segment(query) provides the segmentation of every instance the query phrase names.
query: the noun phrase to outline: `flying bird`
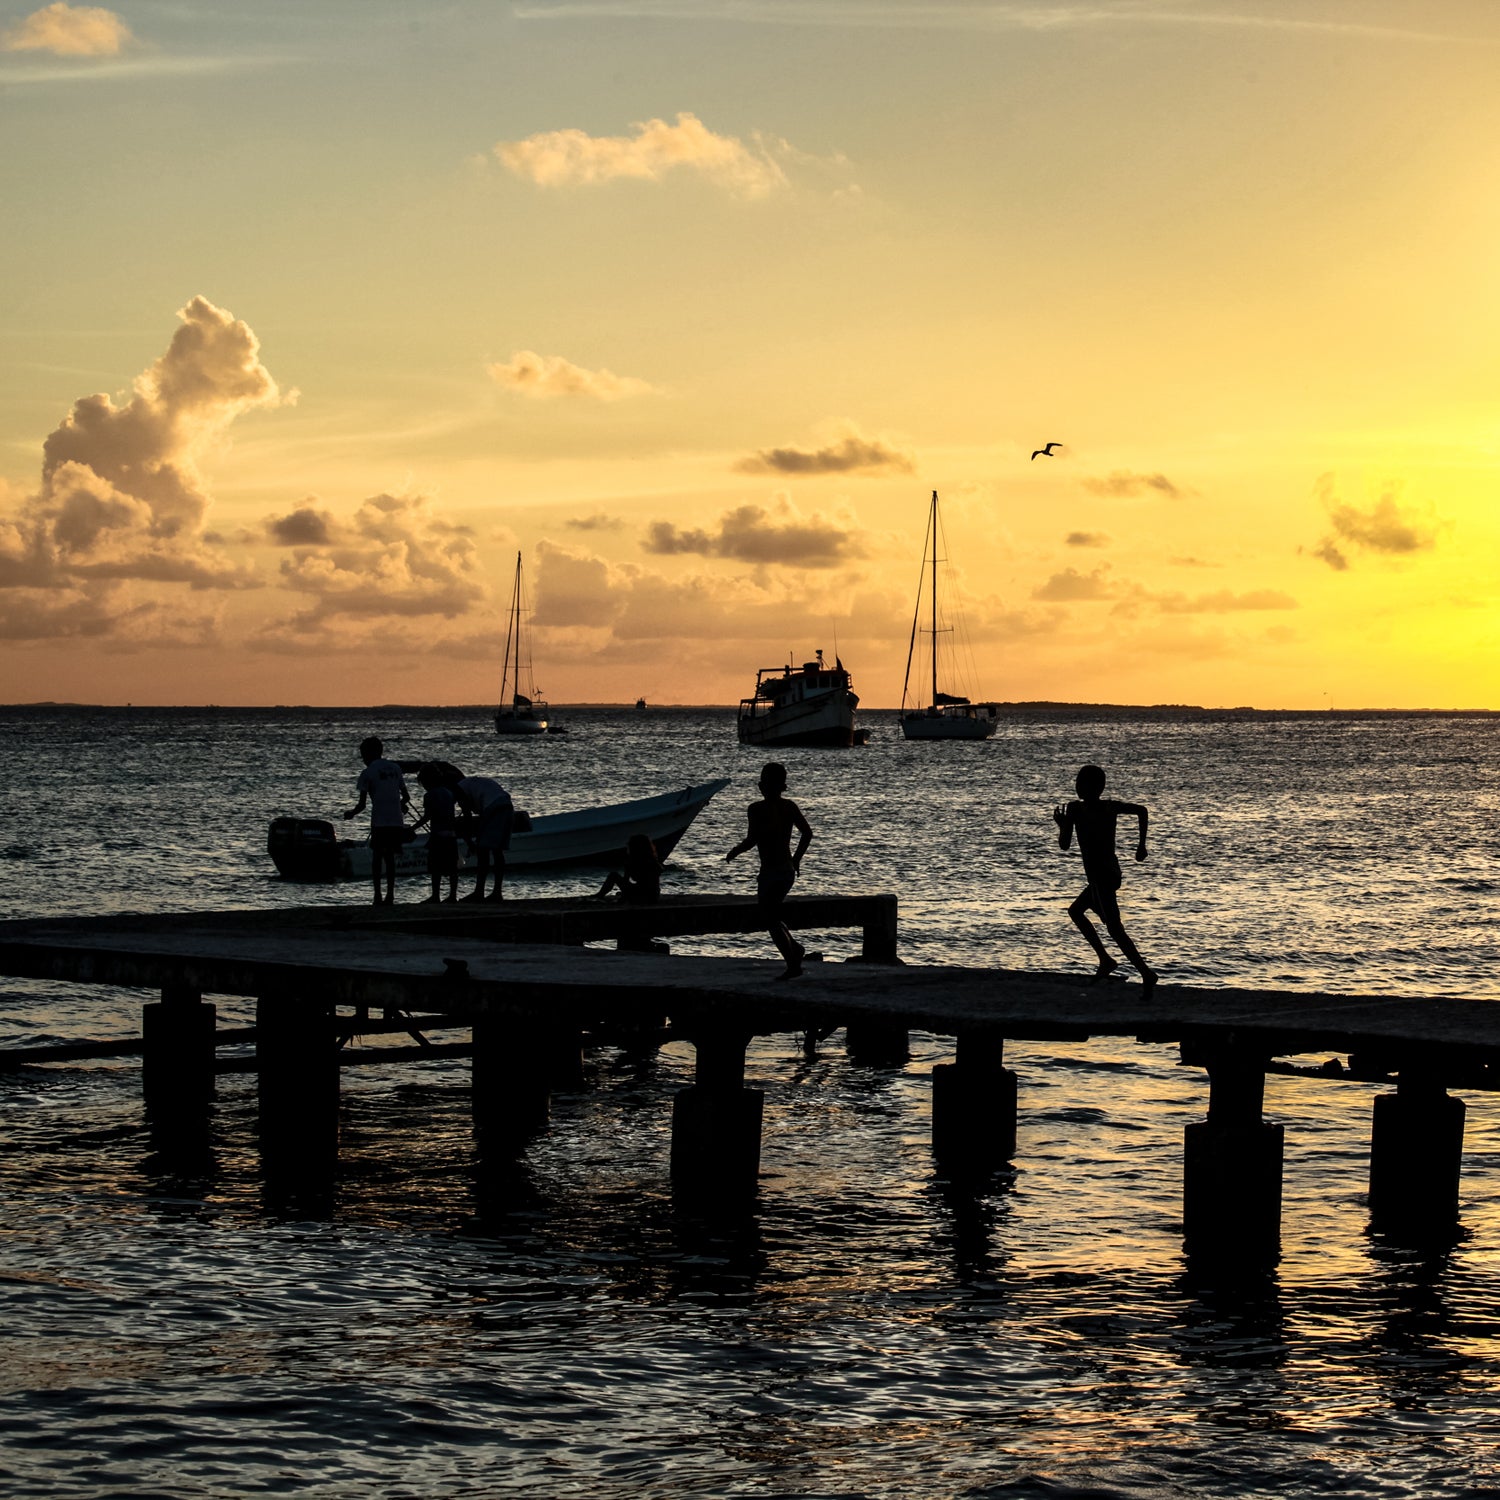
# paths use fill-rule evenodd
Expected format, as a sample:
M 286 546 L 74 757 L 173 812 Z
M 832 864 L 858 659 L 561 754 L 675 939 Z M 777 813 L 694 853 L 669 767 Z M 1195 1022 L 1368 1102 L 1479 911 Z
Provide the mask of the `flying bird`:
M 1033 462 L 1037 456 L 1053 456 L 1053 449 L 1064 445 L 1057 441 L 1047 442 L 1044 447 L 1034 450 L 1031 454 L 1031 459 Z

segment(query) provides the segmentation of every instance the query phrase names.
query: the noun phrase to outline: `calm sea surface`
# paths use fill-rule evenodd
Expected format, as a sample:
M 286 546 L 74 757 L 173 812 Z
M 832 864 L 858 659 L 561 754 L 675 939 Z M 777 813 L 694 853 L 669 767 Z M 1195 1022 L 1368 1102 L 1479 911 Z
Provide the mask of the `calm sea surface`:
M 588 1091 L 554 1098 L 554 1125 L 508 1176 L 477 1172 L 463 1060 L 346 1072 L 341 1173 L 331 1210 L 297 1218 L 266 1196 L 255 1149 L 253 1075 L 221 1078 L 209 1154 L 189 1161 L 161 1152 L 142 1119 L 138 1067 L 123 1061 L 0 1074 L 0 1488 L 18 1495 L 872 1496 L 1500 1496 L 1500 1097 L 1468 1095 L 1462 1243 L 1445 1256 L 1398 1250 L 1367 1235 L 1364 1194 L 1372 1087 L 1272 1077 L 1266 1111 L 1287 1127 L 1283 1260 L 1272 1277 L 1234 1285 L 1194 1277 L 1178 1232 L 1182 1126 L 1203 1116 L 1207 1086 L 1168 1049 L 1122 1041 L 1008 1047 L 1022 1089 L 1017 1171 L 978 1194 L 939 1179 L 928 1151 L 928 1072 L 952 1044 L 918 1034 L 905 1070 L 852 1067 L 836 1037 L 810 1062 L 784 1037 L 755 1044 L 749 1073 L 767 1093 L 762 1186 L 753 1214 L 709 1223 L 674 1210 L 666 1177 L 670 1095 L 691 1077 L 692 1050 L 674 1045 L 651 1060 L 591 1052 Z M 1076 858 L 1057 851 L 1050 810 L 1088 759 L 1108 767 L 1111 794 L 1151 805 L 1151 860 L 1126 864 L 1125 920 L 1165 980 L 1500 998 L 1500 719 L 1339 717 L 1010 719 L 987 745 L 903 745 L 890 715 L 870 714 L 867 749 L 783 754 L 815 832 L 804 891 L 898 890 L 907 962 L 1089 967 L 1062 909 L 1081 884 Z M 280 813 L 329 816 L 352 804 L 358 740 L 374 731 L 400 757 L 439 756 L 501 779 L 538 814 L 732 777 L 673 855 L 667 890 L 749 889 L 753 860 L 726 867 L 762 757 L 735 746 L 732 716 L 718 711 L 576 711 L 567 738 L 499 744 L 483 711 L 0 711 L 0 916 L 364 902 L 367 889 L 286 887 L 263 853 L 266 823 Z M 138 1029 L 141 994 L 0 980 L 0 1045 L 126 1034 Z M 585 890 L 588 876 L 516 882 L 515 895 Z M 699 951 L 771 952 L 756 938 L 700 942 Z M 243 1002 L 219 999 L 221 1025 L 249 1021 Z M 822 946 L 841 957 L 858 937 L 838 932 Z

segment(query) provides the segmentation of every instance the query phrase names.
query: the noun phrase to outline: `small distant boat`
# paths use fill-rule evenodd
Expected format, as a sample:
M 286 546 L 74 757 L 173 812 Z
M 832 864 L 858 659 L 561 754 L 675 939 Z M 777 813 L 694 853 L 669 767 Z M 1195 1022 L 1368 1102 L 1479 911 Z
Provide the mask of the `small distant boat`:
M 529 648 L 523 649 L 524 596 L 521 552 L 517 555 L 499 702 L 494 721 L 497 734 L 504 736 L 543 734 L 558 727 L 549 725 L 549 709 L 535 685 Z M 527 692 L 523 693 L 523 662 Z
M 623 862 L 629 837 L 641 832 L 651 839 L 662 859 L 675 847 L 699 812 L 730 781 L 717 779 L 657 796 L 556 814 L 531 816 L 529 830 L 514 832 L 506 856 L 506 874 L 578 866 L 606 866 Z M 287 880 L 309 882 L 369 877 L 372 867 L 372 854 L 367 840 L 338 839 L 334 824 L 326 820 L 281 817 L 269 824 L 268 851 L 279 873 Z M 426 833 L 418 833 L 397 856 L 397 874 L 426 873 Z M 473 868 L 474 861 L 460 841 L 461 869 Z
M 736 729 L 741 743 L 768 746 L 814 746 L 847 747 L 856 742 L 854 718 L 859 699 L 852 689 L 850 675 L 840 659 L 829 669 L 819 649 L 815 661 L 758 670 L 755 695 L 740 702 Z
M 644 710 L 648 708 L 647 700 L 643 697 L 639 697 L 636 701 L 635 706 L 636 710 Z
M 939 686 L 940 656 L 940 637 L 953 634 L 953 627 L 939 624 L 939 563 L 947 560 L 939 556 L 940 525 L 937 492 L 933 490 L 924 540 L 924 551 L 902 695 L 901 726 L 905 740 L 984 740 L 994 735 L 996 728 L 993 706 L 984 714 L 969 698 L 942 691 Z M 922 599 L 922 581 L 928 577 L 930 563 L 930 626 L 923 632 L 930 635 L 930 697 L 925 708 L 914 689 L 913 675 Z M 909 695 L 913 701 L 908 709 Z

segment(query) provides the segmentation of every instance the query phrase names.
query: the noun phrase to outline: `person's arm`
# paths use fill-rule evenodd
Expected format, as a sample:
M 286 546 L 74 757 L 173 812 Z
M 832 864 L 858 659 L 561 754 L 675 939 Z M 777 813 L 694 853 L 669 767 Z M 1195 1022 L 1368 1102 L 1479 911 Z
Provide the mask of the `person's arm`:
M 354 808 L 345 811 L 343 815 L 345 821 L 351 820 L 360 814 L 365 808 L 367 804 L 367 789 L 365 777 L 362 773 L 357 783 L 357 787 L 359 794 L 358 801 Z
M 1138 822 L 1138 841 L 1134 857 L 1138 862 L 1147 859 L 1147 836 L 1149 813 L 1145 805 L 1121 803 L 1118 810 L 1121 815 L 1136 815 Z
M 1071 847 L 1074 823 L 1072 812 L 1072 803 L 1065 806 L 1059 805 L 1053 808 L 1053 816 L 1058 828 L 1058 838 L 1059 848 L 1066 851 Z
M 811 827 L 799 808 L 793 806 L 793 826 L 800 832 L 797 846 L 791 857 L 794 871 L 800 873 L 800 862 L 813 837 Z
M 747 815 L 748 829 L 747 836 L 727 852 L 725 857 L 726 861 L 731 861 L 740 855 L 755 847 L 756 841 L 755 821 L 752 810 Z

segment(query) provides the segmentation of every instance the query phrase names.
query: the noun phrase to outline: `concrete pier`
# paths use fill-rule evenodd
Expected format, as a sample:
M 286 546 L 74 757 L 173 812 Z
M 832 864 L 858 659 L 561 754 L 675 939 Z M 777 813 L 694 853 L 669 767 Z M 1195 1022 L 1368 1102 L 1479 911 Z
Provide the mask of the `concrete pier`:
M 671 1171 L 674 1189 L 689 1197 L 742 1198 L 754 1194 L 758 1182 L 764 1097 L 762 1091 L 745 1088 L 745 1054 L 752 1033 L 745 1029 L 722 1025 L 699 1028 L 693 1038 L 696 1051 L 695 1083 L 677 1093 L 673 1101 L 671 1155 Z
M 1016 1153 L 1017 1075 L 1003 1066 L 1004 1038 L 996 1033 L 972 1029 L 958 1032 L 954 1063 L 935 1065 L 932 1070 L 932 1149 L 941 1164 L 950 1169 L 988 1171 L 1009 1161 Z
M 1251 1047 L 1231 1044 L 1184 1050 L 1184 1060 L 1206 1065 L 1211 1088 L 1206 1120 L 1185 1127 L 1183 1219 L 1184 1235 L 1189 1254 L 1273 1263 L 1279 1253 L 1284 1127 L 1262 1120 L 1266 1057 Z
M 1419 1068 L 1402 1070 L 1395 1093 L 1375 1097 L 1372 1122 L 1369 1201 L 1372 1228 L 1402 1241 L 1451 1241 L 1458 1231 L 1460 1179 L 1466 1109 L 1463 1101 L 1448 1094 L 1439 1078 Z

